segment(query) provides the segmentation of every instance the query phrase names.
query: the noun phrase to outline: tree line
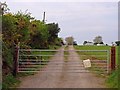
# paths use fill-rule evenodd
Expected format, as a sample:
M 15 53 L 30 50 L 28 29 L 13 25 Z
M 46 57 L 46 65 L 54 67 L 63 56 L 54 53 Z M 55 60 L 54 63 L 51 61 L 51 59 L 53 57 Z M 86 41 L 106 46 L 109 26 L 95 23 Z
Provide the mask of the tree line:
M 18 45 L 19 42 L 22 49 L 23 48 L 30 47 L 35 48 L 43 48 L 41 49 L 45 48 L 49 48 L 49 45 L 60 45 L 62 39 L 58 37 L 58 33 L 60 32 L 60 27 L 59 29 L 58 23 L 51 23 L 47 24 L 39 20 L 35 19 L 32 17 L 31 17 L 29 13 L 24 13 L 19 11 L 19 12 L 15 14 L 9 13 L 3 15 L 2 20 L 2 29 L 3 39 L 3 43 L 5 43 L 9 48 L 12 47 L 13 43 L 14 45 Z

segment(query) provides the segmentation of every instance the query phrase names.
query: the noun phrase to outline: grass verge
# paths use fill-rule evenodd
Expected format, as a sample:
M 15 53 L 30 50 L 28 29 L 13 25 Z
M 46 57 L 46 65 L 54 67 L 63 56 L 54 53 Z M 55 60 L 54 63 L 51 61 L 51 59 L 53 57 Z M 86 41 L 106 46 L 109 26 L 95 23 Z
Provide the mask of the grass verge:
M 111 88 L 118 88 L 118 70 L 113 71 L 115 72 L 111 72 L 113 73 L 109 75 L 106 81 L 106 85 Z
M 9 87 L 13 87 L 14 86 L 15 87 L 21 82 L 11 74 L 9 74 L 3 77 L 2 89 L 4 90 L 8 90 Z

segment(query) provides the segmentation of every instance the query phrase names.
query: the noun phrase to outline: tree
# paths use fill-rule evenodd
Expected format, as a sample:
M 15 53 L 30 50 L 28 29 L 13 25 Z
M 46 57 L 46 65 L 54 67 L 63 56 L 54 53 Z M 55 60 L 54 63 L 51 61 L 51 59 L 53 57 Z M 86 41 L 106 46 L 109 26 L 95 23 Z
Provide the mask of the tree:
M 6 44 L 6 45 L 11 47 L 14 42 L 18 37 L 19 36 L 17 32 L 17 26 L 15 24 L 17 20 L 13 15 L 9 13 L 9 14 L 4 15 L 2 19 L 2 28 L 3 40 Z
M 102 36 L 96 36 L 94 40 L 93 41 L 95 45 L 99 44 L 103 44 Z
M 70 37 L 66 37 L 65 40 L 66 41 L 67 45 L 73 45 L 74 38 L 72 36 Z
M 30 46 L 36 48 L 48 48 L 48 41 L 49 33 L 47 27 L 48 26 L 39 20 L 35 20 L 31 22 L 31 27 L 30 25 L 31 31 L 31 35 Z
M 29 11 L 28 13 L 26 12 L 24 13 L 20 11 L 18 11 L 18 13 L 14 15 L 17 20 L 16 24 L 17 28 L 17 33 L 19 34 L 19 38 L 18 36 L 16 43 L 20 42 L 22 46 L 23 45 L 28 44 L 30 39 L 30 28 L 29 30 L 30 25 L 31 21 L 30 23 L 32 16 L 31 18 Z
M 48 43 L 50 44 L 54 44 L 55 43 L 55 39 L 58 38 L 58 33 L 60 32 L 60 28 L 59 27 L 57 22 L 57 24 L 53 23 L 48 23 L 50 24 L 47 24 L 48 33 L 49 33 Z
M 56 38 L 55 43 L 55 45 L 60 46 L 64 44 L 63 41 L 63 39 L 61 38 Z

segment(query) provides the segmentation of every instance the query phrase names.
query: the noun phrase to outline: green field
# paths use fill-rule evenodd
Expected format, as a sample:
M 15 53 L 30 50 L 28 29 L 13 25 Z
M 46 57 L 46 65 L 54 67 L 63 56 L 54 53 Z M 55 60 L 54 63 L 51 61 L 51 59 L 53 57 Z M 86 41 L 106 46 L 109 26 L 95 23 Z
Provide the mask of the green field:
M 108 50 L 109 52 L 109 57 L 110 59 L 111 46 L 85 46 L 81 45 L 79 46 L 74 46 L 76 50 Z M 107 55 L 107 53 L 106 52 L 102 52 L 98 51 L 100 52 L 83 52 L 85 53 L 79 52 L 79 54 L 83 54 L 87 56 L 83 57 L 83 59 L 90 58 L 91 60 L 93 56 L 94 58 L 92 59 L 96 58 L 100 60 L 105 60 L 106 58 L 106 56 L 104 58 L 104 55 Z M 116 45 L 116 64 L 118 64 L 118 48 Z M 103 58 L 102 56 L 103 55 Z M 91 58 L 91 56 L 92 56 L 92 57 Z M 100 56 L 100 57 L 99 58 L 99 56 Z
M 80 45 L 78 46 L 74 46 L 76 49 L 81 50 L 110 50 L 111 46 L 86 46 Z

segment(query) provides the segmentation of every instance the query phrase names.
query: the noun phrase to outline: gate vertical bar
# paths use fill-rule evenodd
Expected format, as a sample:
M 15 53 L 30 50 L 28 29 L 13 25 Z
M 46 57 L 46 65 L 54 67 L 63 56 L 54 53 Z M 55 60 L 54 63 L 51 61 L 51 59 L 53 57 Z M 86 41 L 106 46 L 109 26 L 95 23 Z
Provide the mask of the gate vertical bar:
M 13 75 L 16 76 L 18 71 L 18 64 L 19 52 L 19 46 L 17 44 L 15 47 L 15 50 L 13 58 L 14 61 L 13 62 L 14 66 L 13 64 Z
M 116 56 L 115 52 L 116 52 L 114 45 L 112 48 L 111 46 L 111 71 L 114 71 L 116 66 L 116 62 L 114 61 L 116 61 L 116 57 L 114 56 Z

